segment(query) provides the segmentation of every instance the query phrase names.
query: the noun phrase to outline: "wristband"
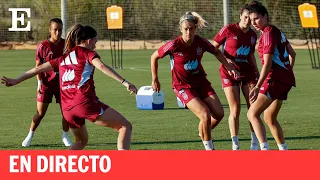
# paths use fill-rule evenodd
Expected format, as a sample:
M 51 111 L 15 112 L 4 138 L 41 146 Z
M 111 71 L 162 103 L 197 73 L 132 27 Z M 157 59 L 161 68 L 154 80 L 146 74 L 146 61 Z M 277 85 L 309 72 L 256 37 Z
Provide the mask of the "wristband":
M 42 80 L 38 80 L 38 84 L 37 91 L 39 91 L 41 87 L 42 83 Z

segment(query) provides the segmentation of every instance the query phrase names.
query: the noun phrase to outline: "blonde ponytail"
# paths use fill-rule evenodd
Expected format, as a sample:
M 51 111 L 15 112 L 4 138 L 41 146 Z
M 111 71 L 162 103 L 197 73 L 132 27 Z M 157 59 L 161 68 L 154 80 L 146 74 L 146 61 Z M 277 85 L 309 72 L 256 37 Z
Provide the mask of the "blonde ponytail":
M 186 21 L 193 22 L 194 22 L 196 26 L 200 29 L 204 29 L 203 28 L 208 26 L 208 22 L 203 19 L 198 13 L 189 11 L 190 12 L 186 12 L 186 14 L 181 17 L 179 23 L 181 25 L 183 21 L 188 20 Z
M 197 22 L 197 26 L 199 29 L 203 29 L 203 28 L 208 26 L 209 23 L 201 17 L 198 13 L 194 12 L 191 12 L 192 14 L 195 18 Z

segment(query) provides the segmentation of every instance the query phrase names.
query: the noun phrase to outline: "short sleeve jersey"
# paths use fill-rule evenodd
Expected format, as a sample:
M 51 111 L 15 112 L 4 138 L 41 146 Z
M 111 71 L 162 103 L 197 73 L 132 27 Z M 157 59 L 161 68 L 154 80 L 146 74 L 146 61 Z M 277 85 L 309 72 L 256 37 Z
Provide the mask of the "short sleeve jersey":
M 65 40 L 63 39 L 61 39 L 57 45 L 56 45 L 52 43 L 48 40 L 45 40 L 42 42 L 37 46 L 36 57 L 36 61 L 38 61 L 42 64 L 51 60 L 59 57 L 63 55 Z M 40 76 L 43 84 L 48 87 L 54 88 L 59 86 L 59 84 L 58 72 L 51 71 L 49 72 L 41 73 Z
M 204 83 L 209 84 L 211 83 L 206 79 L 206 74 L 202 65 L 201 62 L 204 52 L 209 52 L 213 54 L 215 53 L 216 49 L 208 40 L 196 35 L 192 44 L 188 46 L 183 40 L 181 36 L 180 36 L 173 40 L 167 43 L 158 49 L 158 53 L 160 58 L 162 58 L 167 55 L 171 56 L 170 57 L 171 68 L 172 76 L 172 84 L 173 88 L 177 89 L 188 88 L 196 88 L 201 87 Z
M 255 76 L 255 68 L 252 62 L 251 58 L 255 51 L 256 42 L 257 40 L 257 36 L 255 32 L 251 28 L 246 32 L 244 32 L 240 29 L 239 24 L 229 24 L 221 29 L 220 32 L 212 39 L 222 46 L 222 51 L 225 57 L 235 62 L 236 68 L 239 72 L 241 77 Z M 220 66 L 220 70 L 227 71 L 225 66 L 221 64 Z
M 270 79 L 282 82 L 283 83 L 293 86 L 295 86 L 295 79 L 294 75 L 289 59 L 289 55 L 287 51 L 287 44 L 289 43 L 285 36 L 277 27 L 270 25 L 263 29 L 263 32 L 259 40 L 258 48 L 258 52 L 263 66 L 264 64 L 264 54 L 271 54 L 273 55 L 272 60 L 272 66 L 270 71 L 268 74 L 267 78 Z
M 88 102 L 97 102 L 98 100 L 95 91 L 93 76 L 95 68 L 92 64 L 92 60 L 96 57 L 100 58 L 98 54 L 94 51 L 89 50 L 83 47 L 77 46 L 70 52 L 61 57 L 51 61 L 49 61 L 53 67 L 55 71 L 59 71 L 60 86 L 62 110 L 65 111 L 69 110 L 74 106 Z

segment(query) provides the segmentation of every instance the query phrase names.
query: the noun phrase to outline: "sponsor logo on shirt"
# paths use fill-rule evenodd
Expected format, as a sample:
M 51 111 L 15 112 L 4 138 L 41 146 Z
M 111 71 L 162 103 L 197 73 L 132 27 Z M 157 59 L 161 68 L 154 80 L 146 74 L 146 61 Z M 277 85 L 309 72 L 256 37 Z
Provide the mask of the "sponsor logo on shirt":
M 199 47 L 196 49 L 197 55 L 201 55 L 202 53 L 202 48 Z
M 70 81 L 74 80 L 75 77 L 74 70 L 73 70 L 67 69 L 69 70 L 66 70 L 61 79 L 62 83 L 62 84 L 66 82 L 70 82 Z M 76 88 L 76 85 L 72 84 L 70 86 L 70 84 L 66 86 L 62 86 L 62 88 L 60 89 L 64 90 Z
M 244 63 L 248 63 L 248 60 L 246 59 L 241 59 L 237 58 L 236 57 L 235 62 Z
M 76 88 L 76 87 L 73 83 L 73 85 L 62 86 L 62 90 L 64 90 Z
M 188 62 L 184 64 L 184 69 L 187 71 L 191 71 L 197 69 L 199 64 L 198 65 L 198 60 L 189 60 Z
M 238 39 L 237 36 L 234 36 L 233 39 L 237 40 Z
M 238 48 L 236 52 L 236 55 L 241 55 L 245 56 L 249 54 L 250 50 L 250 47 L 248 46 L 242 46 Z
M 66 70 L 61 79 L 62 83 L 66 82 L 71 81 L 75 78 L 74 70 L 67 69 L 69 70 Z

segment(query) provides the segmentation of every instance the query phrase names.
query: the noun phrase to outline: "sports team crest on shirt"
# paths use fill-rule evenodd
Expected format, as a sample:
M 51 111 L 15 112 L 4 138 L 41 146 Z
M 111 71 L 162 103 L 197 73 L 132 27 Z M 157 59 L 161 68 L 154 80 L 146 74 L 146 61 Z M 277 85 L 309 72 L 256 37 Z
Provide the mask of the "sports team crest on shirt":
M 197 55 L 201 55 L 202 53 L 202 48 L 199 47 L 196 49 Z
M 255 39 L 252 35 L 251 40 L 251 44 L 253 45 L 255 41 Z
M 182 57 L 184 55 L 180 52 L 177 54 Z
M 228 84 L 229 83 L 229 79 L 223 79 L 224 84 Z
M 182 89 L 180 91 L 179 89 L 179 93 L 183 98 L 185 100 L 189 99 L 188 98 L 188 96 L 186 92 Z

